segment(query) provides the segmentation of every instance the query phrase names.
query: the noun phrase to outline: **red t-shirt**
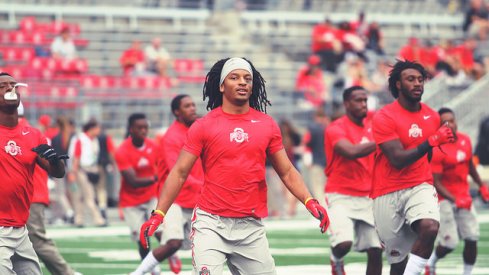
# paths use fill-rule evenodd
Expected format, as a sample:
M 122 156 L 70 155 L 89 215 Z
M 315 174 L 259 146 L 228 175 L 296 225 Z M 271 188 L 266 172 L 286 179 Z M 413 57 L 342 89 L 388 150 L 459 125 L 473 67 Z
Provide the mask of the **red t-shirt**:
M 186 139 L 187 132 L 189 128 L 179 121 L 175 121 L 169 128 L 161 140 L 161 144 L 158 148 L 158 159 L 157 163 L 158 177 L 158 194 L 160 194 L 163 185 L 171 169 L 172 169 L 176 162 Z M 184 208 L 194 208 L 200 195 L 204 179 L 204 174 L 200 157 L 195 163 L 176 199 L 174 202 Z
M 385 142 L 398 139 L 406 150 L 415 148 L 426 140 L 430 136 L 434 134 L 440 126 L 440 119 L 439 114 L 423 103 L 422 102 L 420 111 L 415 112 L 411 112 L 403 108 L 397 100 L 392 103 L 385 106 L 374 116 L 373 123 L 373 133 L 376 144 L 379 145 Z M 427 154 L 411 164 L 399 170 L 394 167 L 383 153 L 379 146 L 377 146 L 373 174 L 373 186 L 371 196 L 373 198 L 389 193 L 409 188 L 425 182 L 431 183 L 433 182 L 431 166 L 428 160 Z
M 143 148 L 136 148 L 132 143 L 131 136 L 130 138 L 125 139 L 116 151 L 115 158 L 119 170 L 123 171 L 131 168 L 135 170 L 136 177 L 153 177 L 156 173 L 155 164 L 155 158 L 156 146 L 150 139 L 145 139 Z M 125 207 L 136 206 L 147 202 L 156 196 L 157 184 L 154 184 L 144 187 L 135 188 L 131 186 L 121 176 L 120 201 L 120 206 Z
M 42 144 L 47 144 L 46 138 L 42 135 L 40 131 L 32 127 L 18 124 L 16 127 L 11 128 L 0 125 L 0 142 L 1 146 L 0 153 L 0 175 L 2 175 L 2 182 L 0 185 L 0 193 L 2 197 L 0 201 L 0 226 L 13 227 L 20 227 L 25 226 L 29 215 L 29 210 L 33 193 L 33 175 L 36 164 L 37 154 L 30 149 Z
M 280 131 L 276 122 L 269 116 L 251 108 L 248 113 L 237 115 L 224 113 L 221 107 L 211 111 L 205 116 L 194 123 L 189 129 L 186 142 L 183 149 L 201 158 L 205 174 L 205 180 L 202 192 L 197 204 L 198 207 L 210 213 L 226 217 L 242 217 L 251 216 L 260 218 L 267 216 L 267 187 L 265 179 L 265 166 L 266 156 L 275 153 L 284 148 Z
M 345 139 L 354 144 L 359 144 L 373 141 L 373 137 L 370 119 L 365 119 L 363 127 L 353 123 L 346 115 L 334 121 L 326 130 L 325 141 L 325 148 L 327 164 L 325 171 L 327 176 L 327 183 L 325 187 L 325 192 L 330 193 L 338 193 L 353 196 L 369 196 L 371 189 L 371 182 L 374 157 L 373 153 L 365 157 L 354 159 L 348 159 L 335 152 L 334 147 L 338 141 Z
M 443 152 L 437 147 L 433 149 L 432 168 L 432 172 L 435 174 L 442 174 L 441 184 L 456 198 L 462 198 L 471 199 L 469 192 L 469 184 L 467 180 L 469 172 L 470 163 L 472 156 L 472 148 L 470 138 L 463 133 L 457 132 L 457 138 L 456 142 L 442 145 L 441 148 Z

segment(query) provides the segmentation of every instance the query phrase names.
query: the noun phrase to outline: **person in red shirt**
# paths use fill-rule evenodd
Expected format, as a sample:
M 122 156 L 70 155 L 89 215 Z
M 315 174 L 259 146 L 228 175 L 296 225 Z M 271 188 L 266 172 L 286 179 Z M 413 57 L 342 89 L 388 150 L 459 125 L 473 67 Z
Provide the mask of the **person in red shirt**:
M 137 242 L 141 259 L 144 259 L 150 251 L 146 245 L 142 245 L 138 240 L 138 233 L 141 226 L 151 213 L 156 204 L 157 189 L 156 162 L 156 152 L 157 146 L 153 141 L 147 138 L 149 125 L 146 115 L 142 113 L 134 113 L 128 117 L 128 136 L 117 149 L 115 153 L 115 159 L 121 175 L 121 184 L 119 205 L 122 209 L 126 221 L 130 229 L 132 240 Z M 157 266 L 154 272 L 159 272 L 159 266 Z
M 54 274 L 81 275 L 80 273 L 76 272 L 68 265 L 66 261 L 61 255 L 52 239 L 46 235 L 45 220 L 45 210 L 49 205 L 50 201 L 49 197 L 48 182 L 48 173 L 38 165 L 36 163 L 33 176 L 33 184 L 34 190 L 31 205 L 29 211 L 29 217 L 26 225 L 27 227 L 29 238 L 37 255 L 51 273 Z M 24 117 L 24 109 L 21 102 L 18 108 L 19 121 L 19 125 L 24 126 L 31 127 L 29 123 Z
M 58 178 L 64 177 L 65 172 L 63 160 L 67 156 L 59 156 L 47 142 L 46 138 L 42 135 L 40 131 L 27 125 L 18 123 L 18 107 L 20 103 L 20 95 L 16 88 L 17 81 L 8 73 L 0 72 L 0 143 L 2 147 L 0 151 L 0 173 L 2 180 L 0 187 L 0 193 L 3 197 L 0 201 L 0 245 L 0 274 L 42 274 L 38 258 L 28 237 L 26 226 L 34 191 L 33 176 L 37 164 L 50 175 Z
M 427 73 L 423 66 L 418 63 L 410 61 L 398 61 L 393 67 L 389 76 L 389 89 L 396 100 L 392 103 L 385 106 L 375 114 L 373 121 L 373 132 L 375 141 L 377 145 L 373 173 L 371 197 L 375 200 L 373 205 L 375 225 L 381 241 L 384 242 L 387 259 L 391 266 L 391 274 L 418 275 L 424 268 L 432 252 L 439 226 L 439 209 L 436 190 L 433 186 L 433 181 L 429 159 L 433 148 L 454 141 L 453 132 L 446 126 L 440 127 L 440 121 L 438 113 L 425 104 L 420 102 L 424 91 L 424 83 L 427 77 Z
M 362 252 L 367 252 L 368 260 L 366 274 L 381 274 L 382 268 L 382 251 L 380 241 L 375 231 L 372 207 L 372 200 L 368 197 L 371 190 L 371 181 L 374 158 L 375 145 L 371 127 L 371 116 L 367 117 L 367 103 L 368 93 L 362 86 L 353 86 L 345 90 L 343 94 L 343 101 L 346 114 L 332 123 L 326 130 L 325 139 L 325 149 L 327 164 L 325 171 L 327 176 L 327 183 L 325 189 L 331 224 L 329 229 L 332 252 L 330 257 L 333 275 L 345 275 L 343 259 L 350 250 L 356 235 L 355 250 Z
M 295 91 L 303 94 L 306 100 L 316 107 L 320 107 L 324 104 L 326 100 L 329 100 L 323 75 L 320 65 L 321 60 L 319 56 L 315 55 L 311 55 L 308 59 L 308 65 L 302 66 L 297 74 L 295 87 Z
M 453 111 L 448 108 L 441 108 L 438 112 L 440 116 L 442 125 L 447 123 L 454 135 L 455 139 L 455 143 L 447 144 L 433 150 L 432 169 L 434 181 L 434 185 L 440 195 L 440 220 L 439 243 L 429 260 L 425 270 L 425 275 L 434 275 L 436 262 L 450 253 L 456 248 L 460 239 L 465 241 L 463 254 L 464 264 L 464 275 L 470 275 L 476 260 L 477 252 L 477 243 L 480 234 L 475 209 L 472 205 L 472 200 L 469 190 L 469 184 L 467 178 L 469 174 L 479 187 L 480 194 L 485 202 L 489 201 L 489 191 L 487 185 L 483 183 L 478 173 L 472 160 L 472 147 L 470 139 L 466 134 L 457 131 L 457 122 Z
M 145 69 L 144 64 L 145 60 L 144 53 L 141 49 L 141 42 L 137 40 L 132 42 L 131 47 L 124 51 L 121 56 L 119 61 L 122 67 L 124 76 L 128 76 L 132 74 L 136 74 L 140 73 Z
M 194 212 L 191 235 L 194 272 L 198 274 L 223 274 L 223 265 L 226 261 L 233 273 L 254 274 L 276 274 L 275 265 L 269 249 L 264 226 L 261 219 L 267 216 L 267 188 L 265 180 L 265 160 L 268 158 L 284 183 L 294 196 L 304 203 L 313 216 L 321 221 L 320 228 L 324 233 L 330 222 L 326 211 L 309 193 L 300 174 L 294 167 L 286 155 L 277 123 L 269 116 L 264 113 L 269 102 L 262 76 L 248 60 L 236 57 L 223 59 L 215 63 L 207 75 L 203 90 L 204 98 L 209 98 L 207 108 L 211 110 L 208 114 L 194 123 L 188 131 L 187 139 L 176 163 L 170 172 L 164 184 L 157 206 L 151 217 L 141 228 L 141 241 L 145 241 L 158 228 L 183 185 L 190 171 L 199 157 L 202 161 L 205 178 L 201 193 Z
M 190 249 L 189 243 L 187 244 L 193 210 L 201 193 L 201 188 L 204 181 L 204 175 L 200 159 L 198 159 L 194 165 L 184 185 L 167 214 L 164 221 L 162 231 L 161 245 L 146 256 L 143 261 L 132 275 L 142 275 L 150 271 L 160 262 L 169 257 L 170 268 L 174 273 L 178 274 L 181 268 L 181 262 L 176 255 L 175 252 L 181 248 L 184 243 L 183 249 Z M 179 154 L 186 140 L 186 136 L 189 128 L 197 118 L 196 107 L 194 102 L 190 96 L 184 94 L 176 96 L 172 101 L 171 106 L 172 112 L 176 119 L 165 133 L 158 147 L 158 154 L 157 165 L 159 190 L 165 182 L 170 170 L 176 162 Z

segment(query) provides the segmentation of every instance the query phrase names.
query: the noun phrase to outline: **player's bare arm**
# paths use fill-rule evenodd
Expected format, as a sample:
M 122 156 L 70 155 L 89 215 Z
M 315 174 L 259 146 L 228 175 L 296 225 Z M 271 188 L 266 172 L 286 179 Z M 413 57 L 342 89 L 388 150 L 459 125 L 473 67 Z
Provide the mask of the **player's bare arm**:
M 275 170 L 289 191 L 298 199 L 303 202 L 307 209 L 314 217 L 320 221 L 320 229 L 323 234 L 329 226 L 329 218 L 325 209 L 320 205 L 318 201 L 311 196 L 300 174 L 290 161 L 286 154 L 285 149 L 283 149 L 273 154 L 269 155 L 269 158 Z
M 433 173 L 433 179 L 434 187 L 435 187 L 438 194 L 440 195 L 444 198 L 454 203 L 456 198 L 444 187 L 442 183 L 442 174 L 438 173 Z
M 370 142 L 359 144 L 353 144 L 349 141 L 346 139 L 342 139 L 337 142 L 334 147 L 335 152 L 344 157 L 350 159 L 354 159 L 364 157 L 374 152 L 376 148 L 376 146 L 375 142 Z
M 301 175 L 297 170 L 292 164 L 286 154 L 285 149 L 283 149 L 273 154 L 269 155 L 269 159 L 271 162 L 275 170 L 287 188 L 296 198 L 302 202 L 303 202 L 308 198 L 312 196 L 307 189 Z
M 391 164 L 397 169 L 401 169 L 405 167 L 410 165 L 419 159 L 432 150 L 427 141 L 423 143 L 419 146 L 415 148 L 406 150 L 403 146 L 399 139 L 396 139 L 379 144 L 379 146 L 382 151 L 386 156 Z
M 472 158 L 469 163 L 469 174 L 473 180 L 479 187 L 479 192 L 484 202 L 489 202 L 489 189 L 487 183 L 484 183 L 481 179 L 479 174 L 474 164 Z
M 158 202 L 156 209 L 166 213 L 177 196 L 186 180 L 192 168 L 198 157 L 184 150 L 181 150 L 180 154 L 175 164 L 171 170 L 162 188 Z
M 135 170 L 132 168 L 128 168 L 128 169 L 121 171 L 121 174 L 124 179 L 131 187 L 136 188 L 144 187 L 149 186 L 155 183 L 156 183 L 157 179 L 155 176 L 151 177 L 137 177 Z

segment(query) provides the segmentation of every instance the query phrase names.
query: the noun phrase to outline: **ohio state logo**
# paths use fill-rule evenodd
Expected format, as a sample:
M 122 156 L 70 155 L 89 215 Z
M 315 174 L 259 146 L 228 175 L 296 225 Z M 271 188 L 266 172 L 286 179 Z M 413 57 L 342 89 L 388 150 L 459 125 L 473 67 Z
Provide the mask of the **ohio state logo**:
M 423 136 L 422 133 L 422 129 L 416 124 L 412 124 L 410 129 L 409 130 L 409 137 L 418 138 Z
M 206 268 L 208 267 L 203 266 L 205 267 L 202 267 L 199 273 L 199 275 L 208 275 L 212 274 L 209 272 L 211 271 Z
M 248 134 L 244 132 L 245 131 L 241 128 L 235 128 L 233 132 L 231 133 L 230 134 L 230 141 L 232 142 L 233 140 L 239 143 L 241 143 L 244 141 L 248 141 Z
M 6 152 L 7 153 L 13 156 L 20 155 L 22 155 L 21 148 L 18 146 L 17 145 L 15 141 L 11 140 L 9 141 L 8 141 L 6 146 L 4 147 Z
M 457 150 L 456 157 L 456 158 L 458 162 L 462 162 L 466 160 L 466 154 L 465 152 L 461 150 Z

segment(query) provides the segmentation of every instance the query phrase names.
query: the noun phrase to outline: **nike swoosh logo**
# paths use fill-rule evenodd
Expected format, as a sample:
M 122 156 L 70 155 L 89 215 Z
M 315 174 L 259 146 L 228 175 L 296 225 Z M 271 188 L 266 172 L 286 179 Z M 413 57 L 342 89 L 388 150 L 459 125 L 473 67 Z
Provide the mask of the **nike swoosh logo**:
M 257 123 L 261 121 L 258 120 L 251 120 L 251 123 Z
M 430 118 L 432 116 L 430 115 L 426 116 L 423 116 L 424 120 L 426 120 Z
M 26 135 L 30 133 L 30 131 L 25 132 L 23 131 L 22 130 L 22 135 Z

